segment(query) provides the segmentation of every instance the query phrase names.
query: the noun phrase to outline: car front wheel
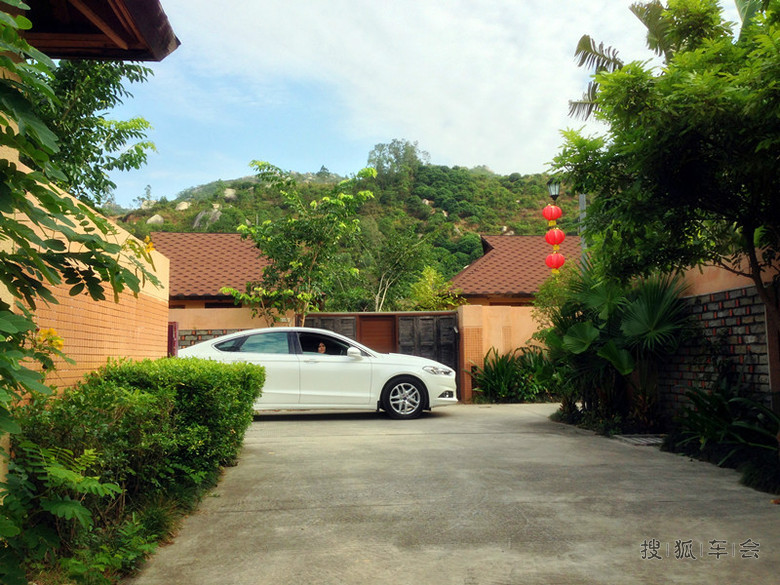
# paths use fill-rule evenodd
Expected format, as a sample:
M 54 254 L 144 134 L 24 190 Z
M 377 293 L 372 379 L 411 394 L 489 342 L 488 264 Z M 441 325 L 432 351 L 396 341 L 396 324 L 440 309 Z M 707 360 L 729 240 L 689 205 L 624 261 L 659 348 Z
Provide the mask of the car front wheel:
M 382 402 L 383 408 L 391 418 L 398 419 L 412 419 L 417 418 L 421 415 L 425 405 L 425 391 L 422 384 L 413 378 L 407 377 L 394 379 L 388 383 L 383 393 Z

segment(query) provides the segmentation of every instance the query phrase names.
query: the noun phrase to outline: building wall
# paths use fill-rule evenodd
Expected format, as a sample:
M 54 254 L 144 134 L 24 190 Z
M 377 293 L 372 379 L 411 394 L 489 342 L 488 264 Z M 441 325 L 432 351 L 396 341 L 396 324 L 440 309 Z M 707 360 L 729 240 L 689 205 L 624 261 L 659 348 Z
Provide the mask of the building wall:
M 525 347 L 538 328 L 532 316 L 533 307 L 526 306 L 520 307 L 502 306 L 465 305 L 458 308 L 458 318 L 461 338 L 460 349 L 460 359 L 462 375 L 460 393 L 461 399 L 465 402 L 471 402 L 473 395 L 472 380 L 468 373 L 475 364 L 481 367 L 484 363 L 484 357 L 491 348 L 495 348 L 499 354 L 508 353 L 520 347 Z
M 685 394 L 693 389 L 708 390 L 713 388 L 720 369 L 726 373 L 733 387 L 749 388 L 751 392 L 764 397 L 770 406 L 771 384 L 767 327 L 764 306 L 753 285 L 729 290 L 700 294 L 689 298 L 690 311 L 701 332 L 685 342 L 676 355 L 667 361 L 659 378 L 659 394 L 662 411 L 668 420 L 673 418 L 687 401 Z
M 180 339 L 183 331 L 192 330 L 234 330 L 269 327 L 267 321 L 260 317 L 253 317 L 251 309 L 241 307 L 213 308 L 205 309 L 202 302 L 188 304 L 183 308 L 169 308 L 169 320 L 178 324 Z M 293 324 L 292 317 L 278 321 L 276 325 L 281 326 L 288 326 Z M 172 302 L 172 306 L 179 306 L 179 302 Z M 186 346 L 180 344 L 180 348 Z M 198 308 L 189 308 L 194 306 Z
M 498 306 L 530 306 L 533 301 L 533 296 L 496 296 L 498 295 L 485 296 L 465 295 L 469 305 Z
M 168 301 L 146 293 L 137 296 L 123 291 L 117 304 L 109 290 L 104 301 L 93 301 L 88 295 L 69 296 L 67 287 L 57 286 L 54 290 L 60 304 L 48 305 L 40 304 L 35 312 L 36 323 L 40 329 L 52 327 L 64 341 L 63 352 L 76 363 L 71 365 L 58 359 L 55 370 L 47 375 L 47 383 L 59 387 L 67 387 L 79 381 L 86 374 L 105 364 L 109 358 L 127 358 L 137 360 L 148 358 L 159 358 L 167 356 Z
M 687 270 L 685 277 L 685 281 L 688 286 L 687 294 L 693 297 L 695 296 L 753 286 L 754 284 L 750 278 L 744 276 L 740 276 L 721 268 L 710 266 Z

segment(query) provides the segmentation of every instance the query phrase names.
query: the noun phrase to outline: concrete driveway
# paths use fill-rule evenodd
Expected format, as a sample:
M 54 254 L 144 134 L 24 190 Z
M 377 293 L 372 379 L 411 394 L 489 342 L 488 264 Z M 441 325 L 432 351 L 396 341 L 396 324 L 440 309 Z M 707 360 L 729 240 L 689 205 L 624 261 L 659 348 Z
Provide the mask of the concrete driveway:
M 161 548 L 131 585 L 264 585 L 351 584 L 426 585 L 685 584 L 775 584 L 780 574 L 780 506 L 770 504 L 773 496 L 740 486 L 736 472 L 660 451 L 656 447 L 635 446 L 547 420 L 556 405 L 455 406 L 441 409 L 414 421 L 393 421 L 372 413 L 261 416 L 248 432 L 239 466 L 228 469 L 219 487 L 184 524 L 173 544 Z

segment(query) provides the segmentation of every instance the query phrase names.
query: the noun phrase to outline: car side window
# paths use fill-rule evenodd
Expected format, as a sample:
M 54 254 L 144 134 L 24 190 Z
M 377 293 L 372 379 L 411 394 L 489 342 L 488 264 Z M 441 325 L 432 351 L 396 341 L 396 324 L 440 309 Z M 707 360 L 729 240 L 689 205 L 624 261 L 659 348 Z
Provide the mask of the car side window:
M 239 351 L 243 353 L 290 354 L 288 341 L 288 337 L 286 332 L 270 332 L 248 336 Z
M 217 349 L 229 352 L 252 353 L 277 354 L 290 354 L 287 332 L 265 332 L 259 334 L 251 335 L 227 341 L 216 345 Z
M 299 337 L 302 353 L 317 353 L 327 355 L 346 355 L 349 345 L 335 338 L 328 336 L 315 333 L 300 333 Z
M 240 347 L 244 340 L 244 338 L 236 338 L 225 341 L 219 343 L 214 346 L 219 350 L 225 352 L 235 352 L 239 351 Z

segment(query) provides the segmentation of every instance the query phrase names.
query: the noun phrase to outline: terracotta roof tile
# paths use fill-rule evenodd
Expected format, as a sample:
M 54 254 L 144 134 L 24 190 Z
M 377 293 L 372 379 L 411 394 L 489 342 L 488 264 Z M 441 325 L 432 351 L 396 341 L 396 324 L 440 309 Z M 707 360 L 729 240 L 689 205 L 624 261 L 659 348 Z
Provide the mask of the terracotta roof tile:
M 453 288 L 461 290 L 464 296 L 491 295 L 515 296 L 520 295 L 531 295 L 537 292 L 540 285 L 550 276 L 550 270 L 545 263 L 546 256 L 552 252 L 552 247 L 545 241 L 544 236 L 482 236 L 485 254 L 459 273 L 453 279 Z M 567 236 L 560 251 L 569 262 L 579 258 L 581 251 L 579 236 Z
M 155 232 L 150 235 L 155 248 L 170 260 L 170 297 L 203 297 L 220 296 L 219 291 L 220 287 L 229 286 L 243 291 L 246 283 L 258 279 L 267 263 L 264 259 L 260 258 L 257 248 L 248 240 L 243 240 L 238 233 L 187 233 Z

